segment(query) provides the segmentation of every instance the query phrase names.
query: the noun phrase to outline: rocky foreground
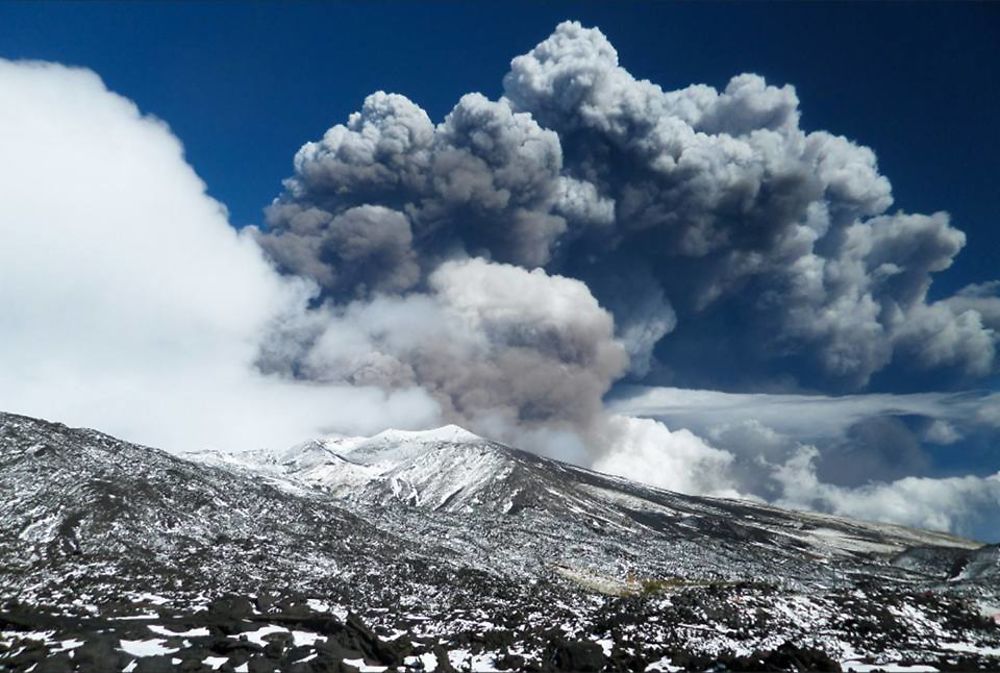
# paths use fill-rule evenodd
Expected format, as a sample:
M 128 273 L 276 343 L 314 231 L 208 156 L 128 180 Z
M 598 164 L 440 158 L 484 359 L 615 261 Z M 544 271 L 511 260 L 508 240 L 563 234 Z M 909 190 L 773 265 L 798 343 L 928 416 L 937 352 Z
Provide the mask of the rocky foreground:
M 588 671 L 763 670 L 997 670 L 1000 666 L 1000 555 L 998 549 L 947 535 L 781 510 L 751 503 L 680 496 L 533 456 L 450 427 L 426 433 L 387 432 L 375 438 L 324 438 L 286 451 L 176 456 L 93 432 L 0 413 L 0 669 L 19 671 L 205 671 L 564 670 Z

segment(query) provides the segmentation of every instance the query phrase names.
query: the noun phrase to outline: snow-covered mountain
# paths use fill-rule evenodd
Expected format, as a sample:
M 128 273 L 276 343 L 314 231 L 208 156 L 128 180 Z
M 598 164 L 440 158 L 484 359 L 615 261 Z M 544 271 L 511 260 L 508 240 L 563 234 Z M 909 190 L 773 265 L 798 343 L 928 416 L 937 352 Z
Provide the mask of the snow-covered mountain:
M 433 509 L 455 509 L 459 500 L 470 507 L 473 503 L 467 499 L 480 489 L 503 482 L 513 464 L 508 458 L 509 449 L 496 445 L 457 426 L 447 426 L 433 430 L 412 432 L 389 430 L 372 437 L 340 437 L 317 439 L 280 451 L 263 450 L 237 453 L 205 452 L 186 454 L 189 459 L 197 462 L 284 478 L 293 483 L 319 489 L 330 494 L 367 502 L 398 500 L 414 506 Z M 476 504 L 489 507 L 490 500 L 484 492 Z
M 872 571 L 873 563 L 880 573 L 895 573 L 903 581 L 912 580 L 913 569 L 885 564 L 885 559 L 916 546 L 953 558 L 953 550 L 971 550 L 979 545 L 950 535 L 808 513 L 792 512 L 745 501 L 685 496 L 543 458 L 477 436 L 455 425 L 423 432 L 388 431 L 372 437 L 318 439 L 281 452 L 187 454 L 190 459 L 330 495 L 345 508 L 406 538 L 440 542 L 469 557 L 466 562 L 509 574 L 538 571 L 552 564 L 587 571 L 611 584 L 622 583 L 626 576 L 676 576 L 737 581 L 750 578 L 797 585 L 850 583 L 851 573 Z M 761 568 L 760 556 L 766 553 L 770 563 Z
M 345 665 L 368 670 L 437 668 L 568 670 L 702 670 L 717 665 L 756 670 L 852 667 L 907 662 L 933 668 L 1000 664 L 1000 577 L 997 549 L 950 535 L 779 509 L 751 502 L 680 495 L 535 456 L 450 426 L 423 432 L 388 431 L 369 438 L 325 437 L 287 449 L 236 453 L 202 452 L 180 456 L 39 420 L 0 414 L 0 666 L 29 671 L 45 656 L 73 670 L 101 670 L 86 662 L 100 655 L 104 667 L 138 670 L 185 665 L 191 670 L 338 670 Z

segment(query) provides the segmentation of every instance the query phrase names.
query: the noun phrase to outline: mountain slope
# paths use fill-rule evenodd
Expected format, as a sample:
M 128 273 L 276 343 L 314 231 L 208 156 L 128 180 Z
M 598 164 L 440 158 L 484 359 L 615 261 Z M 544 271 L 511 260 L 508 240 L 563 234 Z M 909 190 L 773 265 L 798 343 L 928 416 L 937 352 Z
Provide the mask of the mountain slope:
M 347 598 L 367 588 L 370 565 L 364 558 L 375 553 L 384 559 L 379 572 L 407 577 L 407 562 L 422 555 L 413 543 L 376 528 L 326 496 L 284 481 L 249 478 L 229 470 L 194 464 L 159 450 L 130 444 L 90 430 L 78 430 L 22 417 L 0 414 L 0 541 L 5 579 L 0 595 L 36 600 L 55 598 L 68 591 L 84 591 L 97 597 L 118 595 L 139 580 L 143 592 L 162 592 L 182 585 L 187 592 L 251 591 L 262 586 L 287 584 L 291 577 L 298 585 L 328 592 L 332 585 Z M 446 550 L 429 547 L 425 556 L 441 566 L 455 565 Z
M 324 438 L 284 450 L 229 454 L 206 452 L 181 457 L 45 421 L 0 413 L 0 667 L 26 671 L 55 661 L 53 670 L 283 670 L 420 669 L 657 670 L 729 668 L 830 668 L 849 662 L 920 662 L 938 669 L 1000 664 L 1000 628 L 989 616 L 1000 611 L 995 549 L 943 534 L 786 511 L 753 503 L 676 495 L 534 456 L 451 427 L 420 433 L 390 431 L 372 438 Z
M 925 580 L 916 569 L 887 563 L 888 558 L 911 547 L 974 549 L 979 544 L 945 534 L 808 513 L 791 512 L 751 502 L 679 495 L 539 457 L 476 436 L 453 426 L 425 432 L 390 431 L 372 438 L 338 438 L 311 442 L 278 454 L 191 454 L 193 460 L 222 464 L 335 496 L 343 506 L 403 537 L 440 541 L 458 553 L 478 550 L 468 562 L 500 572 L 542 572 L 546 565 L 577 568 L 619 584 L 627 575 L 731 580 L 754 579 L 794 585 L 848 584 L 852 573 L 880 572 L 904 583 Z

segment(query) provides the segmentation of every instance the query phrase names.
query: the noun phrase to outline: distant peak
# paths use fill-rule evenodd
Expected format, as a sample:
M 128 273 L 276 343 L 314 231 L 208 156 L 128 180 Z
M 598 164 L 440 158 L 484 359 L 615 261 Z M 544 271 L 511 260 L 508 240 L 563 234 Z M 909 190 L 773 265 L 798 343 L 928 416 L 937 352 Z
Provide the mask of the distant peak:
M 462 443 L 481 442 L 485 440 L 481 437 L 457 425 L 451 424 L 432 429 L 413 431 L 389 429 L 374 436 L 373 440 L 416 442 L 437 442 Z

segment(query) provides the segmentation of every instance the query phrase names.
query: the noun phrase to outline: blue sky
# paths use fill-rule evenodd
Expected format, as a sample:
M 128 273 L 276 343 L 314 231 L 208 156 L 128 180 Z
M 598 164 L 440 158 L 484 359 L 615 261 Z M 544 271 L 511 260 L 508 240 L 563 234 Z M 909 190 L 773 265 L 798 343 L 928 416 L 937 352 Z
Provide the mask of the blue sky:
M 234 225 L 261 222 L 261 208 L 277 195 L 295 149 L 356 109 L 367 94 L 378 89 L 406 94 L 440 121 L 465 91 L 497 96 L 510 60 L 546 37 L 560 20 L 573 19 L 599 26 L 617 48 L 627 69 L 668 89 L 702 81 L 720 88 L 734 74 L 756 71 L 775 84 L 794 83 L 803 104 L 805 129 L 830 129 L 876 149 L 882 172 L 891 178 L 898 205 L 916 213 L 947 209 L 970 239 L 960 263 L 937 278 L 936 288 L 944 293 L 994 274 L 1000 265 L 1000 200 L 996 195 L 1000 141 L 993 118 L 1000 84 L 1000 8 L 994 3 L 746 3 L 390 3 L 265 3 L 58 3 L 11 2 L 0 4 L 0 56 L 51 60 L 93 68 L 117 91 L 168 122 L 184 143 L 190 161 L 208 185 L 209 191 L 229 207 Z
M 0 408 L 94 427 L 168 449 L 290 443 L 325 431 L 362 432 L 454 422 L 533 450 L 688 492 L 750 495 L 786 505 L 958 530 L 993 540 L 1000 507 L 1000 398 L 996 348 L 1000 310 L 1000 203 L 995 101 L 1000 85 L 1000 5 L 869 3 L 9 3 L 0 3 L 0 78 L 10 78 L 0 132 L 19 144 L 0 164 L 17 199 L 0 205 L 9 268 L 0 249 L 0 287 L 23 288 L 15 301 L 37 307 L 0 324 L 0 367 L 23 374 L 0 382 Z M 107 91 L 59 69 L 10 65 L 1 60 L 30 59 L 88 68 L 112 91 L 169 125 L 169 131 L 115 108 Z M 365 106 L 356 127 L 343 127 L 292 165 L 296 151 Z M 229 211 L 228 220 L 205 212 L 191 168 Z M 818 484 L 812 501 L 783 481 L 789 475 Z M 32 87 L 46 83 L 65 94 L 57 110 Z M 390 158 L 364 154 L 371 137 L 388 140 Z M 146 390 L 156 415 L 135 407 L 134 389 Z M 69 243 L 31 260 L 49 235 Z M 659 419 L 652 427 L 622 419 L 619 412 Z M 678 144 L 695 163 L 679 166 Z M 169 156 L 176 136 L 185 157 Z M 367 98 L 379 90 L 407 97 Z M 318 293 L 303 299 L 302 279 Z

